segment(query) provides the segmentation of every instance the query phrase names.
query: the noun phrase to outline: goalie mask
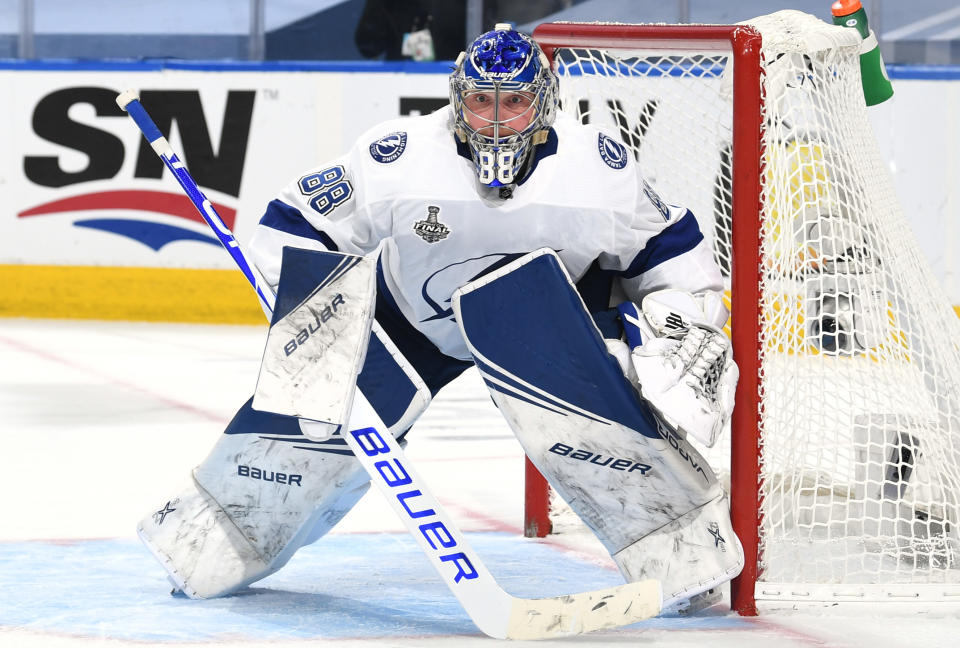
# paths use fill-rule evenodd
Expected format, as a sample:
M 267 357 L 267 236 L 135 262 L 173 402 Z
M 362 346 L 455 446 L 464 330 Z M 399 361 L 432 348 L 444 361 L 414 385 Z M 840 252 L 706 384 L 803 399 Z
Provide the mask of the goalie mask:
M 534 145 L 544 142 L 546 133 L 554 120 L 557 108 L 557 78 L 539 47 L 532 39 L 504 25 L 497 25 L 495 29 L 478 37 L 458 59 L 456 68 L 450 78 L 450 96 L 455 122 L 454 126 L 457 137 L 468 146 L 481 184 L 492 187 L 504 186 L 515 182 Z

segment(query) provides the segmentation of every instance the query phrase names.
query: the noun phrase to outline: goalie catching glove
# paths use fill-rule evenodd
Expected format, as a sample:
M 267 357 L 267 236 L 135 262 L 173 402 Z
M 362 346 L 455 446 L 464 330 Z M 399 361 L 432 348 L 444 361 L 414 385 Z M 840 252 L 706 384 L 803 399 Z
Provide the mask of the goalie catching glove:
M 682 435 L 689 435 L 709 448 L 713 445 L 728 422 L 733 411 L 735 388 L 740 373 L 733 360 L 730 341 L 720 328 L 725 323 L 728 313 L 718 294 L 710 293 L 696 296 L 679 290 L 662 290 L 646 295 L 639 309 L 635 303 L 625 302 L 618 307 L 628 343 L 632 351 L 630 357 L 633 372 L 627 374 L 638 384 L 642 397 L 654 408 L 664 421 Z

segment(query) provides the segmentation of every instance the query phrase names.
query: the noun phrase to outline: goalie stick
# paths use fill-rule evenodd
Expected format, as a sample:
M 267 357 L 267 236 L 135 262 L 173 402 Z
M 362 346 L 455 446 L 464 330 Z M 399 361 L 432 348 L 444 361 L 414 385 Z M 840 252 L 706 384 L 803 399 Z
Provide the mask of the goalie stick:
M 624 584 L 616 587 L 555 597 L 531 599 L 514 597 L 501 588 L 448 515 L 407 460 L 400 446 L 360 390 L 356 390 L 354 402 L 343 436 L 356 457 L 477 627 L 491 637 L 503 639 L 543 639 L 571 635 L 630 624 L 658 615 L 661 610 L 660 582 L 652 580 Z M 273 312 L 275 297 L 264 285 L 233 236 L 141 104 L 136 90 L 128 90 L 117 96 L 117 104 L 128 113 L 204 219 L 211 227 L 253 287 L 268 317 Z

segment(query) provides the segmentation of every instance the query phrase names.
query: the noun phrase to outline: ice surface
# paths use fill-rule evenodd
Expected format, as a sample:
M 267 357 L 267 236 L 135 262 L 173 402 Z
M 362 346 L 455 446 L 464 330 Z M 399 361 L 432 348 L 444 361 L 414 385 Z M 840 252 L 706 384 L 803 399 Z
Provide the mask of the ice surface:
M 155 503 L 169 494 L 205 455 L 230 417 L 253 390 L 266 329 L 253 327 L 21 320 L 0 320 L 0 494 L 0 646 L 229 646 L 458 646 L 491 645 L 472 624 L 377 493 L 370 493 L 332 534 L 300 552 L 284 570 L 231 598 L 196 602 L 171 596 L 162 571 L 135 538 L 134 525 Z M 522 452 L 471 371 L 444 390 L 411 433 L 408 454 L 504 588 L 518 596 L 544 596 L 617 584 L 620 577 L 594 543 L 563 540 L 535 541 L 522 538 Z M 955 609 L 820 608 L 766 613 L 757 618 L 742 618 L 717 605 L 693 618 L 665 617 L 617 630 L 560 641 L 540 642 L 538 646 L 639 646 L 737 648 L 808 646 L 891 648 L 955 646 L 960 627 Z

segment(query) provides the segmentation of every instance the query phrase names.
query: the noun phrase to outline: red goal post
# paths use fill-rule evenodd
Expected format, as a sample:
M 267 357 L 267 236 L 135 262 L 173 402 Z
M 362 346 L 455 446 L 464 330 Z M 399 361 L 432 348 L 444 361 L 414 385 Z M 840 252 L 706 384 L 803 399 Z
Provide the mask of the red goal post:
M 599 48 L 615 50 L 655 50 L 665 52 L 716 51 L 729 53 L 733 67 L 733 94 L 732 157 L 735 170 L 731 187 L 733 222 L 732 237 L 733 257 L 731 279 L 731 336 L 734 341 L 734 356 L 741 372 L 732 424 L 733 440 L 731 455 L 731 509 L 734 526 L 744 546 L 746 567 L 732 586 L 732 607 L 742 614 L 755 614 L 753 588 L 757 573 L 757 551 L 759 479 L 756 429 L 759 403 L 759 371 L 758 358 L 760 286 L 759 280 L 760 190 L 763 100 L 760 33 L 748 26 L 686 25 L 640 25 L 547 23 L 537 27 L 532 35 L 553 63 L 557 48 Z M 551 524 L 548 512 L 549 489 L 544 479 L 528 460 L 526 465 L 525 526 L 528 535 L 545 536 Z

